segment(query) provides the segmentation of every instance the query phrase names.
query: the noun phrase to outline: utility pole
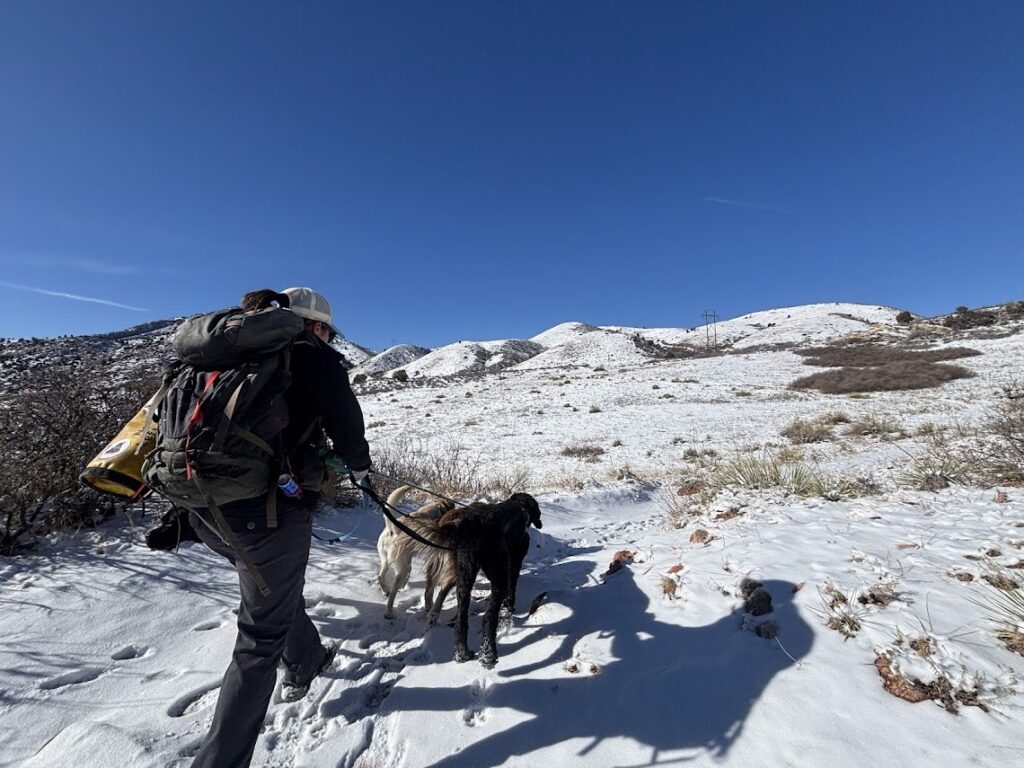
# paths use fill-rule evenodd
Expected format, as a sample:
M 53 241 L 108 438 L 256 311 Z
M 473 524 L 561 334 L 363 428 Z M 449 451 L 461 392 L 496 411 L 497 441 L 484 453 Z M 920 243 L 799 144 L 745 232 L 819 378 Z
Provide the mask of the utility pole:
M 705 309 L 702 315 L 704 321 L 706 332 L 706 349 L 717 349 L 717 321 L 719 318 L 716 311 Z

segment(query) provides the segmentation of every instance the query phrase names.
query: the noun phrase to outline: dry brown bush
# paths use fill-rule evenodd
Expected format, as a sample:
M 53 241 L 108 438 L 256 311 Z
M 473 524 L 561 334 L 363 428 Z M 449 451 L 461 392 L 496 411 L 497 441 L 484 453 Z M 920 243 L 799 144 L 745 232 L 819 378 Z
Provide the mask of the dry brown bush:
M 0 432 L 4 437 L 4 461 L 0 463 L 0 554 L 10 554 L 32 545 L 35 535 L 64 527 L 90 525 L 110 515 L 114 508 L 111 499 L 79 485 L 78 476 L 85 467 L 137 412 L 159 385 L 155 372 L 140 371 L 125 380 L 113 380 L 109 371 L 90 364 L 54 366 L 34 374 L 23 389 L 0 402 Z
M 586 460 L 594 460 L 605 453 L 605 449 L 598 446 L 588 445 L 578 445 L 574 446 L 568 446 L 563 449 L 562 455 L 567 457 L 578 458 Z
M 799 378 L 790 384 L 790 389 L 813 389 L 825 394 L 840 394 L 868 392 L 914 390 L 935 387 L 952 380 L 973 377 L 973 373 L 963 367 L 943 364 L 914 362 L 892 362 L 880 366 L 867 368 L 844 368 L 826 371 Z
M 995 407 L 991 411 L 987 427 L 994 440 L 994 445 L 983 452 L 986 457 L 986 465 L 990 478 L 998 483 L 1024 485 L 1024 387 L 1014 384 L 1004 387 Z
M 796 354 L 805 357 L 804 364 L 822 367 L 875 367 L 893 363 L 934 363 L 967 357 L 981 355 L 978 350 L 962 347 L 954 347 L 924 350 L 914 350 L 898 346 L 868 345 L 855 345 L 853 346 L 832 346 L 795 350 Z
M 780 435 L 787 438 L 794 444 L 803 444 L 827 441 L 833 438 L 832 428 L 829 424 L 819 420 L 808 420 L 796 418 L 780 431 Z
M 387 442 L 374 445 L 374 471 L 373 480 L 378 492 L 385 496 L 402 483 L 416 484 L 435 492 L 460 499 L 476 499 L 481 497 L 504 496 L 526 490 L 530 480 L 530 473 L 525 467 L 515 466 L 505 468 L 486 466 L 482 457 L 455 441 L 439 443 L 400 438 Z M 338 478 L 338 491 L 352 495 L 350 484 L 346 478 Z
M 906 432 L 900 423 L 892 417 L 867 414 L 858 418 L 850 423 L 844 431 L 845 435 L 860 437 L 872 436 L 881 438 L 902 437 L 906 436 Z

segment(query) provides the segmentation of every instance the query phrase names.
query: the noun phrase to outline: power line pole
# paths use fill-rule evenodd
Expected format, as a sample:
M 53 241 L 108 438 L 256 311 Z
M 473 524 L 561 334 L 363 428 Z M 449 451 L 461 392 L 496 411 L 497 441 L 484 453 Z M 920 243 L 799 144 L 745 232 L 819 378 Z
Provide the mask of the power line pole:
M 705 309 L 702 315 L 704 321 L 706 332 L 706 349 L 717 349 L 717 322 L 719 318 L 716 311 Z

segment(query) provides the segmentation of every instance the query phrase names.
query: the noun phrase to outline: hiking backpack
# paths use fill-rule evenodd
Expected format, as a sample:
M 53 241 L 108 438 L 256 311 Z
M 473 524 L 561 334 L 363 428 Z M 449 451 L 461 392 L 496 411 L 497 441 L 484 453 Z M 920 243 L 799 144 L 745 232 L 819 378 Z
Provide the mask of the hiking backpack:
M 206 508 L 212 514 L 218 534 L 228 543 L 260 583 L 260 579 L 220 511 L 220 505 L 267 495 L 267 527 L 276 527 L 276 481 L 287 466 L 282 434 L 289 421 L 284 394 L 290 382 L 290 346 L 305 328 L 303 319 L 285 308 L 274 308 L 244 313 L 236 308 L 188 319 L 177 330 L 171 343 L 180 360 L 168 368 L 152 409 L 156 420 L 156 446 L 148 455 L 143 470 L 144 480 L 153 490 L 176 505 L 187 509 Z

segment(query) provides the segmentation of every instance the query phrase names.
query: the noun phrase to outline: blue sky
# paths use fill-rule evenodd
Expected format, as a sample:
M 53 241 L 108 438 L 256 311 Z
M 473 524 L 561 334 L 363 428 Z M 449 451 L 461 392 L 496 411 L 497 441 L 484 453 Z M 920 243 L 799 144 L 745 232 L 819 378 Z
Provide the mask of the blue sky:
M 643 326 L 694 326 L 706 306 L 726 317 L 772 306 L 836 300 L 891 304 L 927 314 L 1024 297 L 1024 2 L 480 2 L 125 3 L 9 0 L 0 5 L 0 337 L 89 333 L 230 305 L 247 289 L 310 284 L 332 299 L 337 323 L 353 341 L 380 348 L 399 341 L 433 346 L 462 339 L 527 337 L 564 320 Z

